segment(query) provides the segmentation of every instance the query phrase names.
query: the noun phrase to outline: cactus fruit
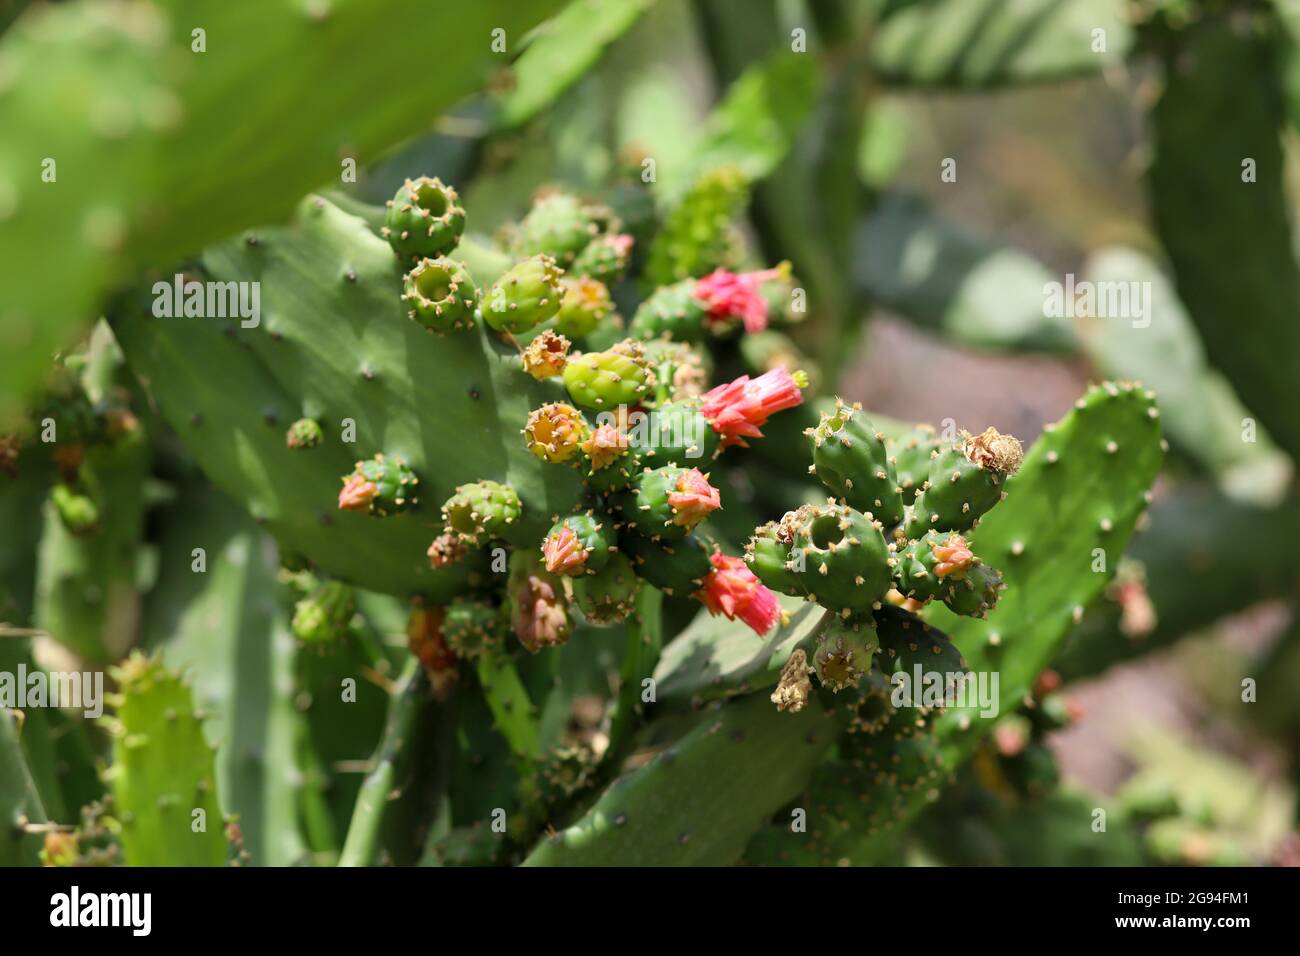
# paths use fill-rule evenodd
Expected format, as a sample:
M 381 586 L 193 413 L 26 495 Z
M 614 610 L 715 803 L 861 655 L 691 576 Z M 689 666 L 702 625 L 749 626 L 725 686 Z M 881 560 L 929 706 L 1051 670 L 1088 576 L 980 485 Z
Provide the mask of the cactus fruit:
M 406 625 L 407 646 L 425 672 L 435 696 L 441 699 L 449 695 L 459 678 L 456 656 L 449 646 L 443 633 L 445 611 L 442 607 L 427 606 L 417 602 L 410 610 Z
M 523 430 L 527 447 L 537 457 L 548 462 L 555 463 L 567 461 L 577 454 L 581 445 L 589 436 L 590 430 L 586 420 L 576 408 L 564 403 L 550 403 L 536 409 L 530 414 Z
M 634 430 L 631 437 L 639 455 L 647 464 L 688 466 L 693 463 L 710 461 L 717 457 L 723 447 L 721 437 L 702 412 L 702 400 L 697 398 L 671 402 L 656 408 L 647 418 L 645 427 Z
M 635 337 L 645 340 L 651 340 L 666 337 L 674 341 L 689 343 L 699 341 L 704 337 L 706 309 L 703 303 L 695 295 L 696 280 L 689 279 L 674 284 L 660 287 L 644 300 L 633 315 L 628 332 Z
M 637 457 L 630 449 L 630 441 L 624 429 L 613 424 L 604 423 L 597 426 L 579 446 L 582 452 L 585 469 L 585 480 L 588 486 L 597 490 L 614 490 L 624 487 L 632 481 Z
M 445 533 L 436 537 L 430 545 L 426 552 L 432 568 L 444 568 L 455 564 L 462 560 L 468 555 L 469 547 L 467 543 L 458 533 Z
M 642 583 L 630 558 L 621 553 L 614 553 L 604 568 L 598 572 L 577 578 L 574 582 L 574 596 L 577 605 L 589 622 L 598 625 L 616 624 L 624 620 L 635 610 L 635 602 Z
M 51 501 L 63 525 L 71 535 L 79 537 L 91 535 L 99 530 L 101 521 L 100 509 L 92 497 L 77 490 L 62 482 L 54 486 L 51 492 Z
M 794 524 L 797 515 L 792 511 L 780 522 L 769 522 L 757 528 L 752 538 L 746 545 L 745 560 L 760 580 L 769 587 L 781 593 L 793 596 L 804 596 L 807 592 L 803 576 L 793 570 Z
M 823 412 L 819 425 L 806 431 L 812 445 L 812 456 L 816 475 L 827 488 L 855 508 L 874 517 L 888 527 L 897 524 L 903 517 L 903 504 L 898 481 L 887 452 L 884 437 L 862 413 L 860 405 L 847 405 L 837 399 L 834 413 Z
M 969 617 L 984 618 L 996 605 L 1000 593 L 1005 587 L 1001 574 L 989 565 L 979 563 L 969 569 L 962 578 L 954 582 L 944 595 L 943 600 L 946 606 L 956 614 Z
M 696 596 L 714 617 L 720 614 L 731 620 L 740 619 L 761 637 L 775 626 L 780 618 L 780 606 L 774 594 L 760 582 L 742 559 L 716 552 L 710 556 L 712 569 L 705 577 L 702 585 Z
M 734 256 L 733 223 L 748 201 L 748 181 L 743 171 L 736 166 L 728 165 L 709 170 L 699 177 L 669 214 L 660 233 L 656 236 L 650 250 L 647 273 L 654 282 L 662 284 L 703 275 L 729 263 Z
M 713 511 L 721 507 L 720 492 L 709 484 L 707 475 L 694 468 L 686 469 L 675 466 L 667 466 L 656 469 L 648 469 L 635 476 L 632 487 L 623 496 L 620 507 L 626 522 L 648 537 L 683 538 Z
M 963 531 L 974 527 L 978 519 L 1002 499 L 1007 478 L 1015 474 L 1023 458 L 1022 446 L 1014 436 L 1001 434 L 991 427 L 977 437 L 963 432 L 959 443 L 933 455 L 926 485 L 916 499 L 903 528 L 908 538 L 917 538 L 927 529 Z
M 873 658 L 879 647 L 875 627 L 869 620 L 861 618 L 840 620 L 828 616 L 817 637 L 817 644 L 813 659 L 813 666 L 820 684 L 837 693 L 847 688 L 855 687 L 870 668 Z
M 501 609 L 485 601 L 473 597 L 457 596 L 445 607 L 442 625 L 442 634 L 448 646 L 458 657 L 468 660 L 476 659 L 489 649 L 500 643 L 504 630 L 504 622 Z
M 318 422 L 309 418 L 300 418 L 291 424 L 286 433 L 286 447 L 292 450 L 310 449 L 318 446 L 323 439 L 323 432 Z
M 407 179 L 387 205 L 387 212 L 382 233 L 397 254 L 405 258 L 435 258 L 446 254 L 456 247 L 465 226 L 465 210 L 459 205 L 456 191 L 436 178 L 421 176 L 414 180 Z
M 897 588 L 904 596 L 923 602 L 932 598 L 944 599 L 978 562 L 964 537 L 954 532 L 928 531 L 919 538 L 909 542 L 898 552 L 893 571 Z
M 213 751 L 208 744 L 188 686 L 156 660 L 135 652 L 112 672 L 120 690 L 111 700 L 116 712 L 105 720 L 113 734 L 113 763 L 110 771 L 115 815 L 121 822 L 120 839 L 126 864 L 136 866 L 220 866 L 225 862 L 227 851 L 216 785 Z
M 562 375 L 572 343 L 563 334 L 547 329 L 534 337 L 524 349 L 522 353 L 522 366 L 524 371 L 538 381 Z
M 555 316 L 560 308 L 563 292 L 560 282 L 561 271 L 550 256 L 536 255 L 519 262 L 497 280 L 484 296 L 481 306 L 482 317 L 488 326 L 497 332 L 518 333 L 527 331 Z
M 634 240 L 631 235 L 612 233 L 599 236 L 591 240 L 573 261 L 568 270 L 574 276 L 593 279 L 606 285 L 617 283 L 625 274 L 629 263 Z
M 579 276 L 574 278 L 566 277 L 561 282 L 563 293 L 555 319 L 555 327 L 558 332 L 575 339 L 585 337 L 595 331 L 614 309 L 608 289 L 604 282 L 590 277 Z
M 711 372 L 711 364 L 708 360 L 706 352 L 683 342 L 677 342 L 667 339 L 656 339 L 645 343 L 646 351 L 654 365 L 658 390 L 657 402 L 661 405 L 668 401 L 676 401 L 698 398 L 707 390 Z
M 512 247 L 515 254 L 521 256 L 544 254 L 552 258 L 561 268 L 568 270 L 578 255 L 599 233 L 599 227 L 590 209 L 574 196 L 561 192 L 552 192 L 538 197 L 530 210 L 518 224 Z
M 562 645 L 567 641 L 572 629 L 567 600 L 562 583 L 559 578 L 545 570 L 539 561 L 521 551 L 511 554 L 507 587 L 508 609 L 514 633 L 524 647 L 533 654 L 544 648 Z
M 638 404 L 646 398 L 654 384 L 653 368 L 641 344 L 633 340 L 627 340 L 603 352 L 584 353 L 573 358 L 566 364 L 563 375 L 564 385 L 575 404 L 581 407 L 599 410 L 605 410 Z
M 886 673 L 912 673 L 917 666 L 924 672 L 936 671 L 942 673 L 950 686 L 967 671 L 967 663 L 958 648 L 947 635 L 910 613 L 899 608 L 887 605 L 876 611 L 874 617 L 880 649 L 879 660 L 881 670 Z
M 304 642 L 319 645 L 333 644 L 343 640 L 356 608 L 355 596 L 351 586 L 337 581 L 327 581 L 319 585 L 296 603 L 291 621 L 291 631 L 297 639 Z
M 547 572 L 569 576 L 577 576 L 600 571 L 608 562 L 612 551 L 617 548 L 617 540 L 611 521 L 588 512 L 568 516 L 556 522 L 542 544 L 542 552 Z
M 512 487 L 492 480 L 486 479 L 460 486 L 441 508 L 447 532 L 457 534 L 461 540 L 470 544 L 482 543 L 484 538 L 501 538 L 520 517 L 522 508 L 518 495 Z
M 803 396 L 797 380 L 782 366 L 763 374 L 752 380 L 745 374 L 731 382 L 712 389 L 703 396 L 701 411 L 714 431 L 721 436 L 723 449 L 733 444 L 748 447 L 745 439 L 762 437 L 761 428 L 773 413 L 803 404 Z
M 436 259 L 424 258 L 403 277 L 404 291 L 400 299 L 408 305 L 407 315 L 432 332 L 443 333 L 473 327 L 478 294 L 467 268 L 457 260 L 441 257 Z
M 830 609 L 845 613 L 869 611 L 878 604 L 892 585 L 890 564 L 892 556 L 882 534 L 882 525 L 854 509 L 830 499 L 825 505 L 805 507 L 797 515 L 793 529 L 793 563 L 810 599 Z
M 668 594 L 689 594 L 698 590 L 713 570 L 710 548 L 694 534 L 683 539 L 653 541 L 637 533 L 627 533 L 620 538 L 620 548 L 630 556 L 639 575 L 652 585 Z
M 357 462 L 353 473 L 342 478 L 343 488 L 338 495 L 338 507 L 343 510 L 360 512 L 382 517 L 412 509 L 418 505 L 415 495 L 420 480 L 401 457 L 387 457 L 380 452 L 371 459 Z
M 920 424 L 889 443 L 892 462 L 904 505 L 911 504 L 928 478 L 932 454 L 939 449 L 938 435 L 933 426 Z

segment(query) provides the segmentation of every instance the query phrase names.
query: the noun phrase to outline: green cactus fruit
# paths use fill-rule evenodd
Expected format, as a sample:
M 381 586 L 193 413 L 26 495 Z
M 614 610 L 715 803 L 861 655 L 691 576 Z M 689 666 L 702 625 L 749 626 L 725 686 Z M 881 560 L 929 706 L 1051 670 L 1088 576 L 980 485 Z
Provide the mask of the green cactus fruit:
M 869 620 L 861 618 L 841 620 L 828 615 L 818 635 L 813 660 L 814 671 L 822 685 L 837 693 L 847 688 L 856 687 L 861 679 L 869 670 L 874 656 L 879 646 L 874 627 Z
M 675 342 L 670 339 L 655 339 L 645 343 L 646 352 L 654 366 L 658 393 L 656 400 L 661 405 L 668 402 L 698 398 L 708 390 L 712 377 L 712 360 L 706 351 L 684 342 Z
M 977 437 L 963 431 L 960 443 L 939 452 L 932 460 L 926 485 L 916 499 L 903 527 L 908 538 L 919 538 L 927 529 L 961 531 L 974 527 L 979 519 L 1001 500 L 1005 490 L 1006 479 L 1016 472 L 1023 458 L 1023 452 L 1018 439 L 989 428 Z
M 438 257 L 454 250 L 465 227 L 465 210 L 459 205 L 456 191 L 436 178 L 422 176 L 414 180 L 407 179 L 389 202 L 382 234 L 400 257 L 413 259 Z
M 978 563 L 967 571 L 962 579 L 954 581 L 943 597 L 944 604 L 956 614 L 969 617 L 984 618 L 996 606 L 1000 593 L 1005 587 L 1001 574 L 997 569 L 982 563 Z
M 473 328 L 475 311 L 478 303 L 478 293 L 471 276 L 463 264 L 450 258 L 441 257 L 436 259 L 424 258 L 403 277 L 404 290 L 401 297 L 408 307 L 407 314 L 431 332 L 445 333 L 455 330 Z
M 489 649 L 498 645 L 504 636 L 505 623 L 501 608 L 482 600 L 466 596 L 457 596 L 445 608 L 442 626 L 442 634 L 447 644 L 458 657 L 469 660 L 476 659 Z
M 896 588 L 905 596 L 923 602 L 932 598 L 944 599 L 977 562 L 965 538 L 954 532 L 929 531 L 914 541 L 910 541 L 897 553 L 893 571 Z
M 883 730 L 892 720 L 896 711 L 892 701 L 892 689 L 888 680 L 878 666 L 857 683 L 858 698 L 852 702 L 852 714 L 848 728 L 851 734 L 875 735 Z
M 590 210 L 583 202 L 572 195 L 560 192 L 551 192 L 536 199 L 532 207 L 519 224 L 513 238 L 512 251 L 519 256 L 547 255 L 566 270 L 573 264 L 577 256 L 599 233 L 599 227 Z
M 778 592 L 792 596 L 802 596 L 806 594 L 803 576 L 792 571 L 793 528 L 784 520 L 780 522 L 769 522 L 757 528 L 753 536 L 746 546 L 745 560 L 757 577 L 768 587 Z M 793 516 L 793 511 L 786 516 Z
M 346 636 L 349 624 L 356 609 L 355 595 L 351 587 L 339 581 L 328 581 L 319 585 L 303 598 L 296 602 L 291 622 L 292 634 L 301 641 L 319 645 L 336 644 Z
M 716 458 L 721 449 L 721 438 L 701 412 L 701 400 L 692 398 L 673 402 L 657 407 L 636 423 L 630 433 L 633 446 L 646 464 L 657 466 L 673 464 L 687 467 L 706 464 Z
M 945 766 L 944 758 L 930 720 L 922 716 L 926 712 L 908 708 L 898 710 L 884 727 L 874 735 L 860 735 L 850 738 L 865 745 L 861 753 L 850 761 L 869 771 L 879 783 L 892 784 L 901 794 L 932 785 L 940 780 Z
M 481 312 L 484 320 L 489 327 L 498 332 L 519 333 L 527 331 L 555 316 L 560 309 L 563 292 L 560 281 L 562 271 L 557 267 L 554 259 L 545 255 L 536 255 L 519 262 L 496 281 L 483 298 Z
M 562 281 L 562 295 L 555 323 L 556 331 L 570 338 L 579 339 L 593 333 L 614 309 L 607 286 L 600 280 L 589 277 L 565 277 Z
M 572 275 L 591 278 L 607 285 L 615 284 L 624 277 L 630 260 L 634 239 L 629 234 L 606 234 L 594 238 L 575 258 L 569 270 Z
M 636 475 L 631 488 L 623 495 L 618 505 L 626 522 L 651 540 L 659 537 L 674 539 L 683 538 L 711 513 L 721 507 L 719 491 L 709 484 L 706 475 L 694 468 L 687 469 L 672 465 L 654 469 L 647 469 Z
M 619 623 L 628 617 L 635 608 L 635 601 L 641 586 L 631 559 L 621 553 L 613 553 L 605 567 L 595 574 L 585 575 L 574 581 L 574 594 L 576 603 L 587 619 L 593 624 L 604 625 Z
M 455 533 L 466 543 L 480 543 L 483 538 L 502 537 L 523 512 L 517 492 L 509 485 L 486 479 L 456 487 L 455 492 L 441 508 L 447 532 Z
M 62 524 L 70 534 L 78 537 L 92 535 L 100 529 L 100 509 L 91 497 L 77 491 L 65 484 L 60 483 L 53 486 L 51 493 L 51 500 Z
M 637 405 L 645 399 L 655 381 L 651 364 L 640 343 L 630 340 L 626 340 L 605 351 L 580 354 L 566 364 L 563 375 L 563 382 L 572 400 L 581 407 L 600 410 Z
M 532 654 L 544 648 L 562 645 L 568 640 L 572 630 L 572 621 L 563 584 L 559 577 L 546 571 L 542 563 L 529 552 L 517 549 L 510 557 L 507 587 L 507 609 L 513 631 L 523 646 Z
M 736 244 L 733 223 L 748 202 L 748 181 L 744 172 L 736 166 L 725 166 L 709 170 L 700 176 L 669 214 L 651 247 L 646 269 L 649 278 L 659 284 L 705 275 L 716 268 L 734 263 Z
M 912 504 L 928 477 L 932 454 L 940 449 L 938 434 L 932 426 L 921 424 L 916 426 L 897 438 L 887 442 L 904 505 Z
M 960 651 L 947 635 L 902 608 L 886 604 L 874 614 L 880 650 L 877 660 L 881 671 L 888 675 L 901 674 L 914 681 L 917 669 L 924 675 L 934 673 L 941 675 L 939 679 L 925 678 L 921 686 L 909 685 L 915 706 L 942 706 L 947 703 L 948 695 L 968 671 L 968 665 Z
M 877 605 L 892 585 L 890 570 L 890 553 L 882 534 L 882 526 L 851 507 L 829 500 L 826 505 L 801 507 L 794 525 L 794 548 L 791 558 L 792 571 L 799 575 L 809 598 L 829 609 L 845 614 L 869 610 Z
M 638 456 L 630 449 L 630 441 L 624 428 L 611 422 L 605 422 L 598 425 L 580 445 L 584 475 L 584 481 L 588 488 L 598 491 L 615 491 L 626 487 L 634 480 L 638 463 Z
M 606 516 L 589 512 L 566 516 L 553 526 L 542 545 L 542 554 L 547 572 L 575 577 L 600 571 L 609 561 L 612 552 L 617 549 L 617 539 L 612 521 Z
M 704 339 L 706 308 L 695 296 L 695 281 L 691 279 L 660 287 L 644 300 L 633 315 L 629 328 L 629 335 L 645 340 L 651 340 L 666 337 L 679 342 L 697 342 Z
M 113 757 L 108 776 L 112 787 L 114 815 L 121 823 L 120 839 L 125 861 L 130 866 L 222 866 L 227 857 L 227 845 L 216 787 L 213 750 L 207 741 L 188 686 L 156 660 L 135 652 L 112 672 L 120 690 L 111 700 L 116 714 L 104 719 L 113 734 Z
M 360 512 L 382 517 L 412 509 L 417 506 L 418 500 L 415 496 L 420 481 L 402 458 L 378 453 L 371 459 L 358 461 L 352 474 L 341 478 L 344 486 L 339 495 L 338 506 L 341 510 Z
M 323 439 L 323 432 L 318 422 L 309 418 L 300 418 L 291 424 L 286 433 L 286 447 L 292 450 L 312 449 L 318 446 Z
M 897 524 L 903 517 L 903 504 L 896 476 L 887 452 L 883 436 L 862 413 L 860 405 L 847 405 L 837 398 L 834 413 L 823 412 L 819 425 L 804 432 L 810 439 L 815 473 L 823 485 L 850 505 L 878 520 L 888 527 Z
M 620 548 L 630 556 L 639 576 L 669 595 L 687 596 L 699 590 L 705 578 L 713 569 L 710 559 L 711 548 L 694 533 L 683 539 L 652 541 L 635 532 L 625 534 L 620 538 Z

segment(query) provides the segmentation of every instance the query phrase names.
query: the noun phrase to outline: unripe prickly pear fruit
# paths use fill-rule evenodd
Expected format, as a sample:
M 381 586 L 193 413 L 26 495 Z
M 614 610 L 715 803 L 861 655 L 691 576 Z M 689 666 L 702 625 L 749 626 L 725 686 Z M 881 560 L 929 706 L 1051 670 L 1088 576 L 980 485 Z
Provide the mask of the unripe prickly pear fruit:
M 638 531 L 648 537 L 683 538 L 711 513 L 721 507 L 720 495 L 717 489 L 709 484 L 706 475 L 694 468 L 686 469 L 675 466 L 646 470 L 635 476 L 632 486 L 621 498 L 619 506 L 625 520 Z
M 692 534 L 681 540 L 665 540 L 653 541 L 635 532 L 627 532 L 620 537 L 620 549 L 629 556 L 640 577 L 669 595 L 685 595 L 693 593 L 701 588 L 705 579 L 714 569 L 710 559 L 711 549 L 697 536 Z
M 459 205 L 456 191 L 439 179 L 422 176 L 414 180 L 407 179 L 388 203 L 383 235 L 398 254 L 404 258 L 437 257 L 454 250 L 465 227 L 465 210 Z
M 577 454 L 581 445 L 590 434 L 590 429 L 585 419 L 577 409 L 565 403 L 549 403 L 531 412 L 523 431 L 528 449 L 536 456 L 548 462 L 557 463 L 567 461 Z
M 637 458 L 630 448 L 630 440 L 622 427 L 611 423 L 602 423 L 597 426 L 580 446 L 587 487 L 600 491 L 609 491 L 624 488 L 634 480 Z
M 556 318 L 556 330 L 572 338 L 582 338 L 595 331 L 614 309 L 607 286 L 597 279 L 586 277 L 565 278 L 561 282 L 563 291 L 559 309 Z
M 646 353 L 654 366 L 657 385 L 661 392 L 666 388 L 669 400 L 676 401 L 698 398 L 708 389 L 712 374 L 712 363 L 708 353 L 687 343 L 662 338 L 645 342 Z
M 519 262 L 496 281 L 483 298 L 481 312 L 487 325 L 498 332 L 524 332 L 555 316 L 559 311 L 562 295 L 560 280 L 562 272 L 550 256 L 538 255 Z
M 546 571 L 539 561 L 529 554 L 519 550 L 511 555 L 507 594 L 509 613 L 515 635 L 529 652 L 536 653 L 543 648 L 562 645 L 568 640 L 572 629 L 567 600 L 560 579 Z
M 535 336 L 522 352 L 522 367 L 527 374 L 539 381 L 561 375 L 566 365 L 571 344 L 568 338 L 547 328 Z
M 956 614 L 973 617 L 983 618 L 995 607 L 1001 591 L 1005 588 L 1000 572 L 995 568 L 979 562 L 969 569 L 960 580 L 954 581 L 943 597 L 945 605 Z
M 808 596 L 824 607 L 839 612 L 867 611 L 877 605 L 892 585 L 889 549 L 882 534 L 883 526 L 846 505 L 828 501 L 827 505 L 802 507 L 794 531 L 793 571 L 798 574 Z
M 629 327 L 629 334 L 637 338 L 651 340 L 666 336 L 677 342 L 697 342 L 704 338 L 706 307 L 695 295 L 695 279 L 688 280 L 661 287 L 644 300 L 634 314 Z
M 881 651 L 877 659 L 881 670 L 886 674 L 903 673 L 912 676 L 918 666 L 925 672 L 933 671 L 945 675 L 942 685 L 937 688 L 946 694 L 969 668 L 959 650 L 947 636 L 908 611 L 886 604 L 873 614 Z M 924 688 L 915 686 L 911 688 L 915 705 L 930 704 L 943 705 L 947 700 L 920 700 Z
M 466 543 L 479 543 L 483 538 L 501 537 L 520 516 L 522 508 L 518 495 L 511 486 L 487 479 L 459 486 L 441 509 L 447 530 L 456 533 Z
M 621 553 L 616 552 L 599 572 L 582 576 L 574 580 L 574 595 L 577 604 L 590 623 L 600 625 L 614 624 L 622 621 L 635 609 L 635 602 L 641 583 L 629 558 Z
M 603 352 L 585 353 L 571 359 L 565 367 L 563 381 L 570 396 L 578 406 L 594 409 L 610 409 L 638 404 L 646 398 L 654 381 L 651 364 L 640 344 L 632 340 L 627 340 Z
M 404 291 L 401 297 L 407 306 L 407 315 L 432 332 L 444 333 L 459 329 L 471 329 L 474 325 L 474 313 L 477 306 L 478 294 L 470 274 L 463 264 L 450 258 L 441 257 L 436 259 L 424 258 L 404 277 Z
M 859 405 L 847 405 L 837 399 L 834 413 L 823 413 L 818 427 L 806 431 L 811 443 L 814 467 L 817 477 L 831 492 L 845 499 L 850 505 L 889 526 L 897 524 L 903 517 L 903 505 L 896 477 L 886 449 L 884 439 L 862 412 Z
M 716 458 L 721 449 L 721 437 L 703 415 L 701 399 L 687 399 L 668 403 L 652 410 L 641 427 L 633 429 L 631 435 L 634 447 L 642 460 L 651 465 L 676 465 L 688 467 L 694 464 L 705 464 Z
M 617 547 L 617 540 L 612 523 L 606 516 L 588 512 L 566 516 L 554 525 L 542 545 L 542 553 L 547 571 L 568 576 L 578 576 L 599 571 L 608 563 L 611 554 Z
M 476 598 L 458 595 L 445 607 L 442 628 L 442 633 L 447 644 L 458 657 L 469 660 L 476 659 L 485 651 L 499 644 L 504 634 L 504 619 L 500 608 Z
M 1001 500 L 1007 479 L 1018 469 L 1023 457 L 1019 440 L 990 428 L 979 436 L 962 433 L 962 439 L 957 445 L 938 452 L 932 459 L 926 487 L 917 497 L 903 529 L 909 538 L 919 537 L 927 529 L 963 531 L 973 527 L 979 519 Z
M 323 433 L 321 427 L 315 420 L 307 418 L 301 418 L 292 423 L 286 434 L 286 447 L 292 450 L 309 449 L 317 447 L 323 439 Z
M 958 533 L 928 531 L 921 538 L 909 542 L 898 552 L 893 570 L 897 589 L 905 596 L 922 602 L 937 597 L 943 600 L 958 581 L 978 562 L 964 537 Z
M 887 442 L 904 505 L 912 504 L 928 477 L 933 452 L 939 450 L 940 444 L 936 430 L 931 425 L 919 424 L 897 439 Z
M 776 591 L 792 596 L 803 596 L 807 593 L 804 585 L 803 576 L 791 571 L 794 537 L 792 524 L 784 519 L 780 522 L 770 522 L 757 528 L 746 548 L 745 561 L 764 584 Z M 791 511 L 785 518 L 790 519 L 795 514 Z
M 879 644 L 874 626 L 868 621 L 858 618 L 847 620 L 828 618 L 818 635 L 813 661 L 814 669 L 821 684 L 836 693 L 850 687 L 855 687 L 870 668 Z
M 348 625 L 355 611 L 355 596 L 352 587 L 337 581 L 328 581 L 319 585 L 303 598 L 296 602 L 291 622 L 292 634 L 301 641 L 319 645 L 335 643 L 346 635 Z
M 516 255 L 525 256 L 544 254 L 551 257 L 564 269 L 568 269 L 578 255 L 599 233 L 599 228 L 589 209 L 583 202 L 572 195 L 560 192 L 551 192 L 537 198 L 529 211 L 519 223 L 513 238 L 512 250 Z
M 358 461 L 352 474 L 342 479 L 344 486 L 339 495 L 338 505 L 341 510 L 355 511 L 383 517 L 414 508 L 418 503 L 416 496 L 419 479 L 402 458 L 378 453 L 372 459 Z
M 572 275 L 589 277 L 607 285 L 613 284 L 622 279 L 626 272 L 630 259 L 634 240 L 632 236 L 627 234 L 605 234 L 592 239 L 574 260 L 569 270 Z
M 61 483 L 55 485 L 51 492 L 51 501 L 65 529 L 71 534 L 78 537 L 91 535 L 100 529 L 100 509 L 92 498 L 76 491 L 67 485 Z

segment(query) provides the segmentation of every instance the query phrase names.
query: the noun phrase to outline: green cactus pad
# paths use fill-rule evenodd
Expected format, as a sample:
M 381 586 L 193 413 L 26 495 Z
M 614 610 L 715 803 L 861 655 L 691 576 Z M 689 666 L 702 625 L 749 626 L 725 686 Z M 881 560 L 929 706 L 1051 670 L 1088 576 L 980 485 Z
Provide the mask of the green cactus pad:
M 461 658 L 469 660 L 477 659 L 487 650 L 500 644 L 505 634 L 505 623 L 501 609 L 485 601 L 473 597 L 457 596 L 444 610 L 442 633 L 449 647 Z
M 497 280 L 485 294 L 481 306 L 481 313 L 486 324 L 495 331 L 513 333 L 525 332 L 555 316 L 560 309 L 563 293 L 560 281 L 562 273 L 553 259 L 545 255 L 536 255 L 518 263 Z
M 822 484 L 853 507 L 890 527 L 898 523 L 903 516 L 903 506 L 897 477 L 885 446 L 884 437 L 862 413 L 860 406 L 850 406 L 837 399 L 834 412 L 824 412 L 817 427 L 808 431 L 815 472 Z
M 512 525 L 520 519 L 522 508 L 518 495 L 511 486 L 485 479 L 457 487 L 455 494 L 442 505 L 442 513 L 448 531 L 457 534 L 463 541 L 477 543 L 486 538 L 500 538 L 508 533 Z
M 113 672 L 119 686 L 114 716 L 105 718 L 113 734 L 113 762 L 109 774 L 114 800 L 114 812 L 122 824 L 120 837 L 126 864 L 134 866 L 223 866 L 227 853 L 223 819 L 215 787 L 214 758 L 193 705 L 190 689 L 157 661 L 136 652 Z
M 837 693 L 848 688 L 856 687 L 861 679 L 869 670 L 874 656 L 879 647 L 874 625 L 867 619 L 858 617 L 843 621 L 828 614 L 817 636 L 816 648 L 812 658 L 813 667 L 820 683 L 830 690 Z
M 404 290 L 402 297 L 408 308 L 407 315 L 432 332 L 443 333 L 473 327 L 478 295 L 471 276 L 463 264 L 453 259 L 443 257 L 435 259 L 424 258 L 403 278 Z
M 602 352 L 584 353 L 570 359 L 564 368 L 563 379 L 564 385 L 573 401 L 581 407 L 598 410 L 607 410 L 640 404 L 647 397 L 654 380 L 651 364 L 639 343 L 629 340 Z
M 592 624 L 605 625 L 622 622 L 635 608 L 635 601 L 642 585 L 630 558 L 621 553 L 614 553 L 604 568 L 595 574 L 585 575 L 574 581 L 574 595 L 577 605 Z
M 890 574 L 890 554 L 878 522 L 874 523 L 861 513 L 845 505 L 830 501 L 824 506 L 805 506 L 798 512 L 794 530 L 794 548 L 791 559 L 793 573 L 798 575 L 808 596 L 823 606 L 838 612 L 867 611 L 877 604 L 892 585 Z
M 620 539 L 620 548 L 630 556 L 639 575 L 652 585 L 671 595 L 687 596 L 699 589 L 706 575 L 712 570 L 711 548 L 694 533 L 680 540 L 664 541 L 652 541 L 637 533 L 624 533 Z
M 457 192 L 436 178 L 422 177 L 406 180 L 389 203 L 382 233 L 397 254 L 405 258 L 436 258 L 454 250 L 465 227 L 465 210 L 459 206 Z

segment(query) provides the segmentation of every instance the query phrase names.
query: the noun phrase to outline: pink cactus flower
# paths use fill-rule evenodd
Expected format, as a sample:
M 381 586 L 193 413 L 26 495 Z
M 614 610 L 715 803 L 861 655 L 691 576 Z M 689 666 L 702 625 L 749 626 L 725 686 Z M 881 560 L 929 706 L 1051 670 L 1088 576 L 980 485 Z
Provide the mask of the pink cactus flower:
M 723 322 L 739 318 L 743 322 L 746 333 L 760 332 L 766 328 L 768 307 L 760 292 L 762 283 L 782 277 L 788 270 L 780 268 L 744 273 L 736 273 L 720 268 L 695 282 L 694 297 L 708 309 L 708 321 Z
M 721 507 L 720 494 L 719 490 L 709 484 L 708 476 L 693 468 L 681 475 L 676 484 L 676 490 L 668 493 L 667 500 L 674 512 L 673 523 L 689 530 L 694 528 L 711 513 Z
M 716 432 L 722 435 L 722 448 L 735 444 L 746 447 L 745 438 L 763 437 L 760 429 L 775 412 L 798 406 L 803 402 L 803 396 L 798 383 L 784 366 L 779 366 L 752 380 L 746 375 L 711 390 L 703 396 L 702 413 Z
M 730 621 L 739 618 L 760 636 L 770 630 L 780 618 L 780 606 L 774 594 L 760 582 L 742 559 L 715 552 L 711 557 L 714 570 L 705 577 L 703 588 L 694 595 L 713 615 L 724 614 Z

